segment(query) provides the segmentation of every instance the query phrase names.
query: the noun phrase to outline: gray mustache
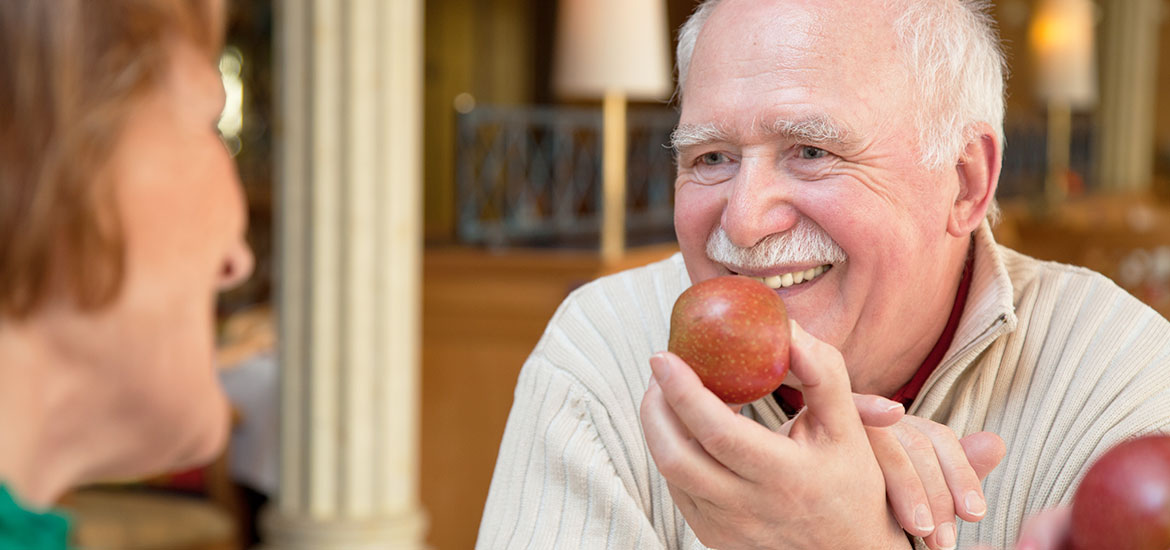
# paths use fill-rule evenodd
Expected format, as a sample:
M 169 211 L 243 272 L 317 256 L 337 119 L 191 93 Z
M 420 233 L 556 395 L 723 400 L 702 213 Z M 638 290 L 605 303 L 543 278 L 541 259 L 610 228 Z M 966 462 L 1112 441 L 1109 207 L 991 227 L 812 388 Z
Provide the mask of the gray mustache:
M 787 232 L 769 235 L 751 247 L 740 247 L 732 243 L 722 227 L 717 228 L 708 239 L 706 251 L 709 258 L 718 263 L 750 269 L 763 269 L 780 264 L 838 264 L 847 261 L 847 255 L 841 247 L 818 226 L 807 220 L 801 220 L 797 225 Z

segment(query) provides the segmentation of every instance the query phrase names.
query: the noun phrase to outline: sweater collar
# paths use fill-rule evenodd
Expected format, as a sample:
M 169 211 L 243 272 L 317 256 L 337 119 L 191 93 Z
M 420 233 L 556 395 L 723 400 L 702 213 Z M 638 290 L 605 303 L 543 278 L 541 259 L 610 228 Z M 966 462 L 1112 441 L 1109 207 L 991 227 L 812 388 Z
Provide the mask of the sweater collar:
M 939 366 L 926 381 L 918 398 L 908 411 L 921 416 L 929 416 L 945 404 L 946 390 L 970 364 L 1000 336 L 1014 331 L 1019 321 L 1015 313 L 1014 296 L 1015 290 L 999 246 L 995 241 L 990 225 L 985 220 L 973 234 L 975 263 L 969 296 L 952 343 Z
M 971 347 L 984 340 L 988 330 L 1001 323 L 1013 329 L 1017 322 L 1014 304 L 1014 288 L 999 247 L 995 241 L 989 224 L 985 220 L 974 234 L 975 264 L 968 302 L 960 319 L 954 340 L 943 360 L 943 365 L 970 351 Z

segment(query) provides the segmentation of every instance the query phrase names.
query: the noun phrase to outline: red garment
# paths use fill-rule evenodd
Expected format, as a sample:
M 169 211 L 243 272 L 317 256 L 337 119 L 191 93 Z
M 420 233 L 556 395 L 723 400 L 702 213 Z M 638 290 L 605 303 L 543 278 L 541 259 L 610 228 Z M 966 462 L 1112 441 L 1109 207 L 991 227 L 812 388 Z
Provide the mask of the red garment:
M 974 257 L 973 259 L 973 248 L 969 253 L 949 319 L 939 339 L 911 380 L 889 398 L 909 408 L 928 378 L 938 366 L 953 341 L 970 288 Z M 791 416 L 804 406 L 803 397 L 800 391 L 786 386 L 781 386 L 772 394 L 787 415 Z

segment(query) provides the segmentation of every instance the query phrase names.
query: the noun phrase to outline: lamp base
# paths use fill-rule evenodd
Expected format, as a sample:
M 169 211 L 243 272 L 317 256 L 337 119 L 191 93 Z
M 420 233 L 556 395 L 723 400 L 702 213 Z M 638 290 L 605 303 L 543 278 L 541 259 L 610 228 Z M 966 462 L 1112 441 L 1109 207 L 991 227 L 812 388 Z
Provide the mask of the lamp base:
M 603 100 L 603 189 L 601 237 L 601 256 L 604 263 L 611 264 L 620 260 L 624 253 L 625 243 L 626 175 L 627 163 L 627 124 L 626 120 L 627 102 L 625 92 L 618 90 L 607 90 Z

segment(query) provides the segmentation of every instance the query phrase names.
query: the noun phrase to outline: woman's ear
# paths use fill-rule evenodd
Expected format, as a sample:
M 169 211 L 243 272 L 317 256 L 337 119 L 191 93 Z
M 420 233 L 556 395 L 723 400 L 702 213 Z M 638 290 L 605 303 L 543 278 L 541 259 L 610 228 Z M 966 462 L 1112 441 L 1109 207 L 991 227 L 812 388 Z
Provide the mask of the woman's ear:
M 958 176 L 959 188 L 948 222 L 948 232 L 957 237 L 968 235 L 978 227 L 993 204 L 1002 165 L 1001 142 L 989 124 L 981 122 L 974 127 L 976 137 L 967 143 L 955 167 Z

